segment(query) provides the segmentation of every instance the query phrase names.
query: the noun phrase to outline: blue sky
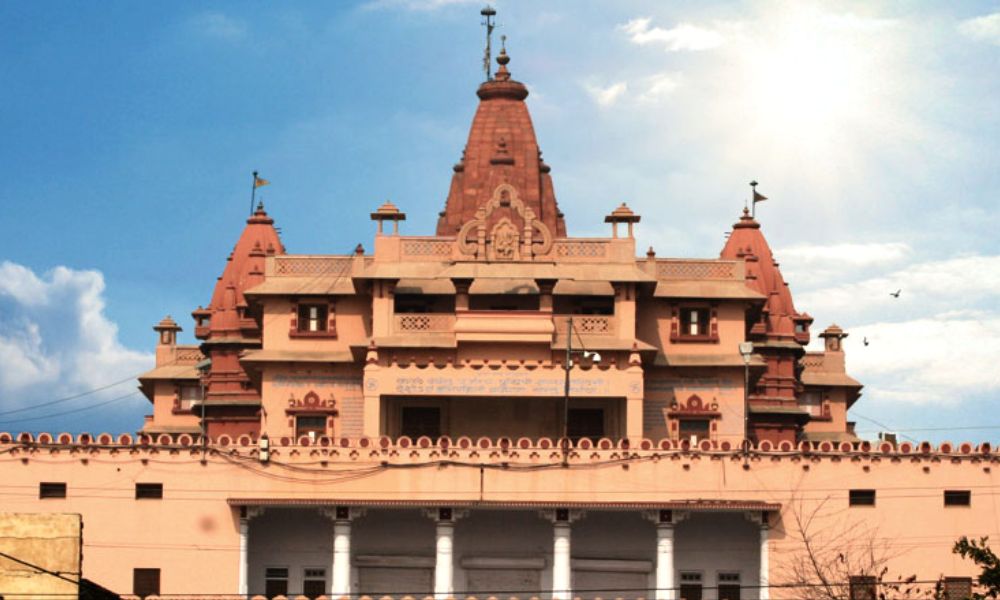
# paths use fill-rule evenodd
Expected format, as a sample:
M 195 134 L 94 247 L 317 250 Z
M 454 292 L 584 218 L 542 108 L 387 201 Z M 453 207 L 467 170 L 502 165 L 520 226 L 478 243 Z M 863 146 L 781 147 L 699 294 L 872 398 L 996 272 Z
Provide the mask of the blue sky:
M 1000 429 L 965 430 L 958 427 L 1000 426 L 993 416 L 1000 391 L 1000 243 L 996 235 L 1000 170 L 1000 4 L 837 2 L 497 2 L 514 75 L 532 90 L 528 101 L 571 235 L 605 235 L 602 216 L 623 200 L 641 214 L 640 249 L 653 245 L 659 256 L 715 257 L 755 178 L 770 200 L 758 207 L 760 220 L 795 294 L 797 307 L 815 316 L 817 332 L 833 321 L 848 329 L 848 369 L 867 386 L 855 413 L 859 431 L 875 431 L 873 419 L 920 439 L 995 439 Z M 0 108 L 0 207 L 0 430 L 134 430 L 149 405 L 132 395 L 132 382 L 44 408 L 32 406 L 126 379 L 151 365 L 152 325 L 169 312 L 180 321 L 190 342 L 190 310 L 205 302 L 246 217 L 251 170 L 273 181 L 262 193 L 292 253 L 344 253 L 373 239 L 368 212 L 388 198 L 409 213 L 404 232 L 430 234 L 475 109 L 483 36 L 476 3 L 459 0 L 378 0 L 355 3 L 178 2 L 167 4 L 106 2 L 99 12 L 84 4 L 17 1 L 0 3 Z

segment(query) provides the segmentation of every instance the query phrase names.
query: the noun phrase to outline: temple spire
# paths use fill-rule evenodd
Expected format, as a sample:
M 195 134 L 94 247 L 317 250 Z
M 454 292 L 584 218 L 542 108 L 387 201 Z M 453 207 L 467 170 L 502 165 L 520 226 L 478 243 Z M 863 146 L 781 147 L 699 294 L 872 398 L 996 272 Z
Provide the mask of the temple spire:
M 476 92 L 480 102 L 472 123 L 462 159 L 453 169 L 452 181 L 444 209 L 439 215 L 437 236 L 454 236 L 468 222 L 475 218 L 477 210 L 492 198 L 501 185 L 512 186 L 520 200 L 555 237 L 563 237 L 567 234 L 563 216 L 557 205 L 551 177 L 551 168 L 543 161 L 525 100 L 529 94 L 526 86 L 512 78 L 508 66 L 510 59 L 504 44 L 496 60 L 499 66 L 493 78 L 481 84 Z

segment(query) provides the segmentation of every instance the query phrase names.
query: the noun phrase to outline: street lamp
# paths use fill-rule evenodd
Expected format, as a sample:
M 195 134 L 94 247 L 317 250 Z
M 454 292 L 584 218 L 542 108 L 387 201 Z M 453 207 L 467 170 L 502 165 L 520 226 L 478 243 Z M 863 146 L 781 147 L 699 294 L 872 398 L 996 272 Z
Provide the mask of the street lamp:
M 564 362 L 565 378 L 564 385 L 563 408 L 562 439 L 561 445 L 563 452 L 563 465 L 566 466 L 568 458 L 568 419 L 570 388 L 570 374 L 572 366 L 572 352 L 573 319 L 571 315 L 567 321 L 567 336 L 566 357 Z M 591 352 L 585 349 L 578 351 L 583 357 L 592 359 L 595 364 L 601 362 L 601 355 L 595 352 Z M 583 346 L 581 337 L 581 346 Z
M 744 439 L 743 444 L 745 452 L 749 450 L 749 403 L 748 399 L 749 393 L 749 367 L 754 347 L 753 342 L 741 342 L 739 345 L 739 351 L 742 356 L 745 368 L 744 387 Z

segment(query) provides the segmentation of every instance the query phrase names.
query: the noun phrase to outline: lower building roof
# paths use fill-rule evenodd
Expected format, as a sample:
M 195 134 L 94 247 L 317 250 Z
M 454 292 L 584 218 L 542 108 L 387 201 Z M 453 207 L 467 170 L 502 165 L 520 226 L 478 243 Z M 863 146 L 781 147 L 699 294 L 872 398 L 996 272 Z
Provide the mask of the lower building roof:
M 800 434 L 801 441 L 816 442 L 828 441 L 837 442 L 850 442 L 852 443 L 861 441 L 859 437 L 850 432 L 811 432 L 805 431 Z
M 167 380 L 190 379 L 198 379 L 199 375 L 198 368 L 194 365 L 165 365 L 153 369 L 137 377 L 140 381 L 147 380 Z
M 270 497 L 264 498 L 227 498 L 229 506 L 293 507 L 300 506 L 344 506 L 402 508 L 440 507 L 504 509 L 574 508 L 579 509 L 634 510 L 682 510 L 700 512 L 780 511 L 782 505 L 778 503 L 749 500 L 696 499 L 653 502 L 631 501 L 565 501 L 479 500 L 429 499 L 424 500 L 410 499 L 351 499 Z
M 657 283 L 653 296 L 660 298 L 704 298 L 708 299 L 765 301 L 767 297 L 749 288 L 743 280 L 724 281 L 714 280 L 707 281 L 693 280 L 671 280 L 665 281 L 661 280 Z
M 296 362 L 349 363 L 354 362 L 354 356 L 350 350 L 319 351 L 286 350 L 276 349 L 245 350 L 240 357 L 241 362 L 255 363 L 278 362 Z
M 744 367 L 745 364 L 741 354 L 735 352 L 724 354 L 709 354 L 687 353 L 680 354 L 659 352 L 656 356 L 653 365 L 658 366 L 683 367 Z M 766 367 L 764 360 L 758 355 L 752 355 L 749 367 L 754 368 Z

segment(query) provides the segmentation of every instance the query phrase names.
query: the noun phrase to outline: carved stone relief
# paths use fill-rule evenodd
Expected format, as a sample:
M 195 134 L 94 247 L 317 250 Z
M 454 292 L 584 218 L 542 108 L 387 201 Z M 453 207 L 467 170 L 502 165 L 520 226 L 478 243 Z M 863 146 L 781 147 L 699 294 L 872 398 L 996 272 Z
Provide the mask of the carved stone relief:
M 531 260 L 535 257 L 548 254 L 552 246 L 552 234 L 547 226 L 535 217 L 534 212 L 521 201 L 515 187 L 504 182 L 495 189 L 490 200 L 477 210 L 475 218 L 467 222 L 458 233 L 458 246 L 462 254 L 474 256 L 478 260 L 501 260 L 506 261 Z M 499 216 L 506 213 L 510 216 Z

